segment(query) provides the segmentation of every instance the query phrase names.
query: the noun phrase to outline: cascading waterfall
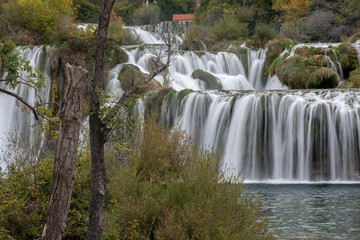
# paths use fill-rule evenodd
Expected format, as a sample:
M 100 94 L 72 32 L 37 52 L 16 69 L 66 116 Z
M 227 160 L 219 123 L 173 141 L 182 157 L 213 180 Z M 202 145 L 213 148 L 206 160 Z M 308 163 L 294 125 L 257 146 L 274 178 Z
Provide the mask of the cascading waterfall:
M 8 132 L 16 131 L 21 137 L 22 143 L 31 147 L 32 143 L 34 143 L 37 135 L 37 128 L 33 126 L 36 123 L 33 115 L 29 112 L 23 111 L 21 107 L 23 104 L 14 98 L 3 93 L 0 93 L 0 147 L 5 147 L 7 139 L 6 134 Z M 38 68 L 44 73 L 46 80 L 46 87 L 42 90 L 38 92 L 44 103 L 48 102 L 49 98 L 51 81 L 51 74 L 50 63 L 47 54 L 49 47 L 41 46 L 31 48 L 29 47 L 22 47 L 18 49 L 22 58 L 30 61 L 30 65 L 33 69 Z M 14 91 L 17 94 L 26 100 L 29 104 L 34 105 L 36 100 L 35 90 L 25 85 L 19 84 Z M 21 71 L 20 76 L 23 78 L 27 78 L 27 73 Z
M 277 91 L 251 92 L 233 92 L 229 94 L 215 91 L 209 92 L 194 92 L 187 95 L 180 104 L 176 94 L 171 100 L 164 100 L 161 116 L 163 123 L 167 125 L 175 124 L 194 138 L 197 146 L 206 146 L 222 152 L 223 156 L 222 168 L 229 173 L 240 174 L 247 180 L 252 181 L 274 180 L 285 181 L 338 181 L 359 180 L 360 138 L 360 98 L 357 92 L 349 91 L 335 91 L 324 90 L 320 91 L 291 91 L 281 92 Z
M 185 96 L 179 92 L 169 97 L 164 98 L 161 108 L 160 121 L 166 126 L 173 126 L 187 132 L 194 140 L 196 145 L 217 151 L 222 155 L 222 168 L 228 174 L 240 174 L 247 181 L 278 181 L 282 182 L 335 181 L 359 181 L 360 160 L 360 99 L 356 91 L 323 90 L 313 91 L 280 91 L 289 89 L 282 85 L 276 75 L 269 76 L 265 85 L 262 81 L 262 72 L 267 50 L 248 50 L 247 66 L 243 65 L 237 55 L 227 52 L 214 53 L 206 52 L 177 51 L 166 75 L 160 75 L 155 78 L 162 85 L 167 77 L 171 81 L 170 86 L 177 91 L 190 89 L 194 90 Z M 143 73 L 151 72 L 151 59 L 159 48 L 149 45 L 126 50 L 129 56 L 129 63 L 138 66 Z M 325 63 L 343 78 L 342 68 L 339 61 L 333 62 L 328 55 L 327 48 L 337 57 L 335 52 L 329 46 L 338 46 L 339 44 L 317 43 L 319 44 L 299 44 L 283 52 L 281 56 L 292 57 L 297 49 L 305 46 L 325 49 L 323 56 Z M 193 77 L 193 72 L 199 69 L 215 77 L 223 89 L 208 91 L 203 81 Z M 111 70 L 116 73 L 112 78 L 117 81 L 120 65 Z M 140 109 L 144 111 L 141 102 Z M 152 44 L 158 44 L 155 40 Z
M 171 81 L 171 87 L 178 91 L 185 89 L 200 90 L 206 90 L 204 82 L 199 79 L 191 77 L 194 71 L 199 69 L 209 73 L 216 77 L 224 90 L 258 90 L 267 89 L 263 84 L 261 78 L 262 71 L 266 55 L 266 50 L 261 50 L 255 51 L 249 50 L 248 59 L 249 59 L 247 69 L 249 70 L 247 75 L 244 67 L 241 61 L 235 54 L 226 52 L 215 53 L 205 52 L 198 52 L 180 51 L 175 53 L 173 57 L 173 61 L 171 65 L 168 69 L 169 73 L 168 76 Z M 137 66 L 145 73 L 151 72 L 151 58 L 155 56 L 153 47 L 140 47 L 131 50 L 127 50 L 129 57 L 129 63 Z M 273 85 L 269 89 L 287 89 L 277 78 L 273 78 Z M 164 80 L 162 75 L 158 75 L 155 79 L 162 84 Z

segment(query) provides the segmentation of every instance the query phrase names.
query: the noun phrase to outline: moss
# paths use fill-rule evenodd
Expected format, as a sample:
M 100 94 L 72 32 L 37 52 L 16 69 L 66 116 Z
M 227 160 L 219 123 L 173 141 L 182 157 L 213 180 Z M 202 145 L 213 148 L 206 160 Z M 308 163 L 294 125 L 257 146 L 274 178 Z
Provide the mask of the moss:
M 197 69 L 192 73 L 192 77 L 195 78 L 196 78 L 204 82 L 205 82 L 206 88 L 206 89 L 211 90 L 217 89 L 221 89 L 221 84 L 219 83 L 217 78 L 211 74 L 200 69 Z
M 241 47 L 237 49 L 236 54 L 242 63 L 245 69 L 247 69 L 248 63 L 248 49 L 246 48 Z
M 173 97 L 176 92 L 176 90 L 172 89 L 166 94 L 167 95 L 163 98 L 168 102 L 169 105 L 171 102 Z
M 130 64 L 125 64 L 122 68 L 119 74 L 118 79 L 120 80 L 121 86 L 124 91 L 128 90 L 138 82 L 143 79 L 146 75 L 147 74 L 142 73 L 138 67 Z M 150 80 L 145 86 L 147 91 L 148 90 L 159 90 L 159 85 L 155 80 Z
M 344 44 L 340 44 L 335 50 L 337 56 L 331 56 L 331 59 L 335 62 L 338 60 L 342 67 L 342 69 L 344 73 L 344 77 L 347 78 L 349 77 L 351 71 L 355 70 L 357 66 L 358 62 L 357 53 L 355 49 L 352 46 Z
M 315 70 L 314 69 L 310 64 L 310 66 L 306 65 L 304 59 L 297 55 L 293 55 L 295 56 L 288 58 L 283 61 L 280 62 L 279 65 L 277 73 L 280 80 L 283 84 L 289 86 L 289 87 L 294 89 L 303 88 L 307 88 L 307 83 L 311 73 Z
M 320 89 L 327 88 L 333 88 L 337 87 L 339 80 L 339 75 L 333 70 L 329 68 L 321 67 L 323 68 L 318 69 L 311 74 L 308 82 L 307 83 L 306 88 L 316 88 Z
M 164 98 L 168 95 L 170 91 L 176 91 L 169 88 L 164 88 L 158 91 L 155 91 L 147 93 L 146 92 L 145 101 L 145 111 L 146 115 L 152 116 L 154 114 L 159 116 L 161 111 L 162 102 Z
M 343 86 L 345 88 L 360 88 L 360 67 L 358 67 L 350 73 L 349 79 L 347 80 Z
M 267 47 L 268 49 L 265 60 L 264 64 L 263 75 L 263 79 L 267 79 L 268 76 L 270 72 L 270 68 L 276 58 L 278 58 L 284 50 L 290 46 L 292 42 L 288 41 L 289 40 L 278 39 L 269 42 Z
M 182 101 L 185 97 L 186 96 L 194 90 L 190 89 L 183 89 L 185 90 L 181 90 L 178 94 L 178 98 L 179 102 L 183 102 Z

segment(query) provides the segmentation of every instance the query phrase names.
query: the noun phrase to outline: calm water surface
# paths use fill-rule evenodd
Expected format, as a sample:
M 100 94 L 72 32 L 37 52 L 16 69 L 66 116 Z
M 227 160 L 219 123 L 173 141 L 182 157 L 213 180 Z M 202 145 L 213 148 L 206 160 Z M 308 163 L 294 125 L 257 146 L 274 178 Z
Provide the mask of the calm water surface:
M 245 184 L 247 194 L 262 194 L 262 199 L 271 203 L 265 209 L 272 215 L 271 220 L 272 225 L 277 231 L 278 235 L 278 239 L 320 239 L 329 240 L 333 239 L 356 240 L 360 240 L 360 184 Z

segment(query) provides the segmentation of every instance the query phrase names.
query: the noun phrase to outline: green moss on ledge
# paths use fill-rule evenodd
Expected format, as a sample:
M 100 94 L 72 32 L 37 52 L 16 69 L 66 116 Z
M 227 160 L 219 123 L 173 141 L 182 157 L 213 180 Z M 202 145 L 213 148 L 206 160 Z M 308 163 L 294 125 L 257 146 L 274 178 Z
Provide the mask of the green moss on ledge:
M 343 88 L 360 88 L 360 66 L 350 73 L 350 76 L 348 80 L 344 83 Z
M 219 83 L 217 78 L 213 75 L 200 69 L 196 69 L 192 74 L 192 78 L 196 78 L 204 82 L 205 82 L 205 86 L 207 90 L 212 90 L 221 89 L 221 83 Z

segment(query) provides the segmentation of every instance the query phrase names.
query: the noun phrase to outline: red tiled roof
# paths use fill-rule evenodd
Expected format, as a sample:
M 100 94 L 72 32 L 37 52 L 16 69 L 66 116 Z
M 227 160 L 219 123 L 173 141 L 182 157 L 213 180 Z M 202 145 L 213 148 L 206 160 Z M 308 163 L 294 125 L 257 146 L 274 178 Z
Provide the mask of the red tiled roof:
M 176 21 L 191 20 L 193 20 L 195 16 L 194 14 L 175 14 L 177 15 L 173 15 L 173 19 L 171 20 Z

